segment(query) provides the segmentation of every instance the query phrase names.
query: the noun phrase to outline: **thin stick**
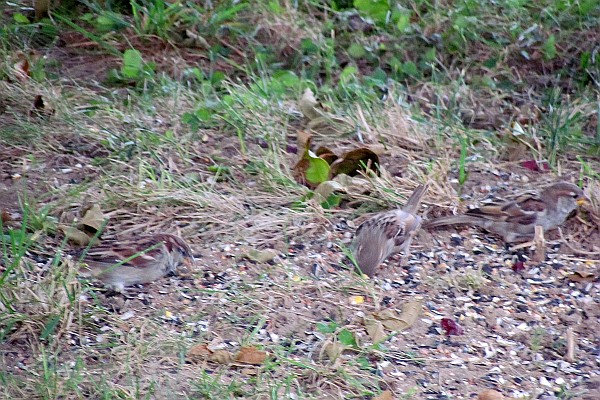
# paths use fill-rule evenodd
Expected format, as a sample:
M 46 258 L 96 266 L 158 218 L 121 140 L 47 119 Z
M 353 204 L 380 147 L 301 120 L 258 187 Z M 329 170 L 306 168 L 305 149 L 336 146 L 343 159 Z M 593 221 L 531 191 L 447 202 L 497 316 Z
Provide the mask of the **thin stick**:
M 577 249 L 568 244 L 560 228 L 558 228 L 558 231 L 563 242 L 568 248 L 576 254 L 587 255 L 599 255 L 600 253 L 600 252 L 591 252 L 579 249 Z
M 567 361 L 571 363 L 575 361 L 575 339 L 573 329 L 572 327 L 568 327 L 566 332 L 567 350 L 566 357 L 565 357 Z
M 540 263 L 544 261 L 546 257 L 546 247 L 543 228 L 542 226 L 536 225 L 535 228 L 534 246 L 535 246 L 534 252 L 532 257 L 533 261 Z

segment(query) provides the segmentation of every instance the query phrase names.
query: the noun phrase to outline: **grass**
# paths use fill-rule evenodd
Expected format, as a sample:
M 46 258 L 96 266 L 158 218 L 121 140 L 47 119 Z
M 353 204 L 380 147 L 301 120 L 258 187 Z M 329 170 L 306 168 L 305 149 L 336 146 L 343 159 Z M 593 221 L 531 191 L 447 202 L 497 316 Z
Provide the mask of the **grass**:
M 8 104 L 0 117 L 0 145 L 11 152 L 0 154 L 0 168 L 13 189 L 28 200 L 6 202 L 22 219 L 1 224 L 0 329 L 0 393 L 7 398 L 323 398 L 327 396 L 353 398 L 379 395 L 391 382 L 379 373 L 389 362 L 426 365 L 429 358 L 416 354 L 398 357 L 394 346 L 407 343 L 404 335 L 390 335 L 384 347 L 373 348 L 363 328 L 360 315 L 378 310 L 389 295 L 372 282 L 335 268 L 350 267 L 342 256 L 349 243 L 336 233 L 337 226 L 364 213 L 402 205 L 417 182 L 433 181 L 426 203 L 433 213 L 458 208 L 455 180 L 462 193 L 473 192 L 490 166 L 528 159 L 547 160 L 555 173 L 576 178 L 591 188 L 598 186 L 598 105 L 594 94 L 599 66 L 590 54 L 600 11 L 590 2 L 462 2 L 438 8 L 423 0 L 390 9 L 388 1 L 354 2 L 362 18 L 355 18 L 345 2 L 180 2 L 134 1 L 130 8 L 95 4 L 58 8 L 52 18 L 37 22 L 17 5 L 2 11 L 0 104 Z M 57 223 L 72 224 L 90 204 L 98 204 L 109 218 L 107 237 L 161 231 L 179 233 L 204 253 L 201 269 L 191 281 L 168 280 L 127 297 L 112 297 L 77 276 L 77 263 L 65 255 L 71 248 L 56 229 Z M 297 182 L 293 175 L 297 132 L 309 128 L 298 101 L 309 87 L 330 119 L 314 130 L 314 144 L 332 148 L 383 147 L 385 168 L 382 176 L 356 177 L 344 189 L 339 207 L 324 207 L 311 198 L 312 189 Z M 192 364 L 186 352 L 200 342 L 231 350 L 241 345 L 255 346 L 273 355 L 263 366 Z M 486 286 L 479 270 L 450 275 L 447 285 L 465 292 Z M 280 256 L 271 263 L 257 264 L 243 257 L 251 249 L 275 248 Z M 328 341 L 356 342 L 352 350 L 329 360 L 320 349 Z M 393 388 L 399 398 L 420 398 L 425 389 L 411 379 Z M 30 112 L 37 94 L 56 114 L 40 118 Z M 517 145 L 507 131 L 512 121 L 529 120 Z M 73 78 L 71 59 L 83 61 L 89 76 Z M 365 308 L 348 303 L 355 294 L 367 297 Z M 328 272 L 323 279 L 309 273 L 317 265 Z M 318 332 L 319 323 L 335 325 L 333 332 Z M 510 158 L 516 147 L 526 148 L 517 161 Z M 530 344 L 534 352 L 539 338 L 534 335 Z M 16 63 L 26 57 L 28 68 Z

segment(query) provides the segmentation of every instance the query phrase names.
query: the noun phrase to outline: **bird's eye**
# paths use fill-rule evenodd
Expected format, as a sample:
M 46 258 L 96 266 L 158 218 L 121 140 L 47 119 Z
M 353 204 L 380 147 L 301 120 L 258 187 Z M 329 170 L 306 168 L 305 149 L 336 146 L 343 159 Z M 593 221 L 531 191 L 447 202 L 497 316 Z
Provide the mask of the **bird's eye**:
M 573 197 L 575 199 L 579 198 L 579 194 L 575 192 L 571 192 L 570 194 L 572 198 Z

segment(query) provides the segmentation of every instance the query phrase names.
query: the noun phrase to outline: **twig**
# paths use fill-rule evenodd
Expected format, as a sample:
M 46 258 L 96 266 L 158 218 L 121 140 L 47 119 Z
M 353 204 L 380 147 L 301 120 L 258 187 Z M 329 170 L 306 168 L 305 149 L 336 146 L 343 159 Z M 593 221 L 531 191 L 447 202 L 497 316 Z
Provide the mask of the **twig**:
M 566 360 L 571 363 L 575 361 L 575 339 L 573 329 L 572 327 L 568 327 L 566 333 L 567 351 L 566 356 Z
M 561 238 L 564 244 L 572 251 L 576 254 L 589 255 L 600 255 L 600 252 L 591 252 L 580 249 L 577 249 L 570 245 L 566 240 L 560 228 L 558 228 L 558 231 Z
M 543 227 L 538 225 L 535 226 L 534 248 L 534 252 L 532 257 L 533 261 L 540 263 L 544 261 L 546 257 L 546 247 L 545 243 Z

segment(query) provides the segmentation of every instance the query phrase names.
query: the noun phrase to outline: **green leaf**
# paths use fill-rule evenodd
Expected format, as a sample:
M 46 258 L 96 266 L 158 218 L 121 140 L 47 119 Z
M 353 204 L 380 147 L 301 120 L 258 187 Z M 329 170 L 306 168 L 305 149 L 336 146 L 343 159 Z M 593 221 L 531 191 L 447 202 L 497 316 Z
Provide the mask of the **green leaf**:
M 388 14 L 390 10 L 387 0 L 354 0 L 354 5 L 357 10 L 362 14 L 372 18 L 375 23 L 382 25 L 386 23 Z
M 557 52 L 555 44 L 555 37 L 554 35 L 550 35 L 550 36 L 547 40 L 542 47 L 543 54 L 546 61 L 551 60 L 555 58 L 557 54 Z
M 273 79 L 279 82 L 285 87 L 290 88 L 295 87 L 300 81 L 297 75 L 293 71 L 285 70 L 281 70 L 283 71 L 278 71 L 273 74 Z
M 591 53 L 588 51 L 583 51 L 580 58 L 580 67 L 582 70 L 586 70 L 590 64 L 591 57 Z
M 492 69 L 496 67 L 498 62 L 498 57 L 490 57 L 483 62 L 483 65 L 487 68 Z
M 324 323 L 325 322 L 320 322 L 316 324 L 316 326 L 317 330 L 321 333 L 326 333 L 324 334 L 330 333 L 334 333 L 337 329 L 338 328 L 338 324 L 334 322 Z
M 306 178 L 310 183 L 317 184 L 323 182 L 328 179 L 330 169 L 329 165 L 326 161 L 319 157 L 315 155 L 311 150 L 306 153 L 308 154 L 309 166 L 306 171 Z
M 40 336 L 40 340 L 43 340 L 49 337 L 55 330 L 60 320 L 59 316 L 53 315 L 50 319 L 46 324 L 43 329 Z
M 431 63 L 435 61 L 436 59 L 436 49 L 437 48 L 433 47 L 426 52 L 423 59 L 424 59 L 424 61 Z
M 348 66 L 344 68 L 344 69 L 340 74 L 339 79 L 340 77 L 340 83 L 347 83 L 351 78 L 355 77 L 358 71 L 357 67 L 352 66 Z
M 354 43 L 349 46 L 348 50 L 347 50 L 349 55 L 354 58 L 361 58 L 365 56 L 366 52 L 365 47 L 356 43 Z
M 278 1 L 270 1 L 268 4 L 270 10 L 275 14 L 281 14 L 283 13 L 283 9 L 281 5 L 280 5 Z
M 300 45 L 303 52 L 307 54 L 317 53 L 319 50 L 319 46 L 316 45 L 312 40 L 305 38 L 306 39 L 302 39 Z
M 221 83 L 226 77 L 225 73 L 221 71 L 215 71 L 211 74 L 210 79 L 211 83 L 214 87 L 215 86 Z
M 342 329 L 338 334 L 338 338 L 340 342 L 344 345 L 354 347 L 358 347 L 354 334 L 347 329 Z
M 321 202 L 321 206 L 325 209 L 331 209 L 336 207 L 341 203 L 342 197 L 341 195 L 335 194 L 330 194 L 325 201 Z
M 406 32 L 408 29 L 410 25 L 410 14 L 401 14 L 398 19 L 397 23 L 396 24 L 397 27 L 400 32 Z
M 138 78 L 141 74 L 143 70 L 144 61 L 143 60 L 141 54 L 138 50 L 133 49 L 129 49 L 124 52 L 123 57 L 123 65 L 121 69 L 121 72 L 125 78 L 132 79 Z
M 402 71 L 407 75 L 414 77 L 419 75 L 419 72 L 415 63 L 411 61 L 408 61 L 402 64 Z
M 21 24 L 29 24 L 30 22 L 28 18 L 24 15 L 20 13 L 15 13 L 13 16 L 14 21 Z

